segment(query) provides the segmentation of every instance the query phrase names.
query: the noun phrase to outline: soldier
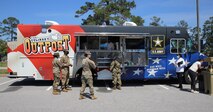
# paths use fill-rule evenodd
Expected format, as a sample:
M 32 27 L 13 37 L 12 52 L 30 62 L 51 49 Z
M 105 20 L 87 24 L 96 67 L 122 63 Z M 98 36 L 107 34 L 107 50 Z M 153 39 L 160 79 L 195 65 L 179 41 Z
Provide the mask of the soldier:
M 72 90 L 70 86 L 69 88 L 69 66 L 73 67 L 72 66 L 72 63 L 71 65 L 70 60 L 68 56 L 69 52 L 68 50 L 64 50 L 64 54 L 61 58 L 60 61 L 62 64 L 62 71 L 61 69 L 62 73 L 62 91 L 64 92 L 68 92 L 68 90 Z
M 78 99 L 82 100 L 80 99 L 84 99 L 84 96 L 83 96 L 87 83 L 89 86 L 91 97 L 91 99 L 94 100 L 98 98 L 94 96 L 94 93 L 93 80 L 91 69 L 95 69 L 96 67 L 95 63 L 91 60 L 90 61 L 91 53 L 88 51 L 86 51 L 84 55 L 85 57 L 82 61 L 82 68 L 83 66 L 81 80 L 82 84 L 80 92 L 80 98 Z
M 120 64 L 118 60 L 117 62 L 117 57 L 115 56 L 112 62 L 111 61 L 110 70 L 112 73 L 112 78 L 113 82 L 112 80 L 113 86 L 114 91 L 115 90 L 117 86 L 117 89 L 121 90 L 121 84 L 122 86 L 121 77 L 121 67 L 120 69 L 121 64 Z
M 52 94 L 55 95 L 59 95 L 60 94 L 60 90 L 58 88 L 60 81 L 60 70 L 62 66 L 62 65 L 58 59 L 59 57 L 59 53 L 54 53 L 53 55 L 54 59 L 52 63 L 53 65 L 53 73 L 54 77 L 53 86 L 53 90 Z

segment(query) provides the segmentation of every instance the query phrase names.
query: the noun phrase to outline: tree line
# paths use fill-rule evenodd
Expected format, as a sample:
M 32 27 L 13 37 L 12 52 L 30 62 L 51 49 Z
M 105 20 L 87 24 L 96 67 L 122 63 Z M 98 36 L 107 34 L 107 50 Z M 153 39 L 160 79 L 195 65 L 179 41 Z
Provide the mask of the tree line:
M 0 61 L 5 60 L 6 60 L 7 50 L 7 41 L 15 41 L 17 39 L 17 35 L 16 28 L 19 23 L 20 23 L 18 19 L 14 17 L 9 17 L 5 19 L 4 18 L 1 22 L 0 20 Z
M 136 15 L 133 15 L 130 11 L 136 7 L 134 0 L 99 0 L 101 1 L 97 3 L 89 2 L 85 2 L 85 5 L 81 6 L 79 10 L 76 11 L 75 17 L 78 18 L 82 16 L 82 15 L 89 14 L 87 18 L 83 18 L 81 24 L 84 25 L 104 25 L 102 24 L 109 25 L 121 25 L 126 21 L 131 21 L 135 23 L 139 26 L 144 26 L 144 24 L 145 20 L 141 17 Z M 0 22 L 0 60 L 4 57 L 6 56 L 6 41 L 13 41 L 17 39 L 16 26 L 20 23 L 18 19 L 14 17 L 8 17 Z M 199 32 L 200 36 L 205 42 L 205 44 L 202 51 L 203 53 L 209 56 L 213 56 L 213 16 L 210 16 L 208 20 L 207 19 L 203 25 L 202 30 L 200 27 Z M 196 42 L 198 35 L 197 31 L 197 27 L 189 27 L 188 23 L 184 20 L 180 20 L 177 24 L 176 26 L 181 27 L 187 28 L 190 32 L 189 34 L 191 39 L 196 43 Z M 149 19 L 152 21 L 148 24 L 151 26 L 165 26 L 163 21 L 162 21 L 160 17 L 154 16 L 153 17 Z

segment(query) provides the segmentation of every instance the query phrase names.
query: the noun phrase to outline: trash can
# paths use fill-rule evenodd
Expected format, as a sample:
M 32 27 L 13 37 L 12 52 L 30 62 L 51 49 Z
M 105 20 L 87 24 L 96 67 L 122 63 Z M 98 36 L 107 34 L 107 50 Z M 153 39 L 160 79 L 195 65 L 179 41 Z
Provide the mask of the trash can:
M 205 93 L 207 93 L 211 95 L 213 95 L 213 57 L 210 57 L 208 58 L 204 61 L 208 62 L 208 71 L 205 71 L 204 80 L 204 87 Z
M 209 91 L 210 81 L 210 72 L 207 70 L 203 71 L 202 70 L 202 74 L 204 79 L 204 93 L 205 93 L 209 94 L 210 90 Z
M 209 87 L 210 89 L 209 92 L 210 90 L 209 94 L 212 95 L 213 95 L 213 63 L 210 67 L 210 82 Z
M 207 73 L 205 71 L 207 70 L 202 70 L 199 74 L 197 78 L 199 83 L 198 87 L 199 85 L 199 92 L 201 93 L 205 93 L 205 88 L 204 79 L 204 75 Z

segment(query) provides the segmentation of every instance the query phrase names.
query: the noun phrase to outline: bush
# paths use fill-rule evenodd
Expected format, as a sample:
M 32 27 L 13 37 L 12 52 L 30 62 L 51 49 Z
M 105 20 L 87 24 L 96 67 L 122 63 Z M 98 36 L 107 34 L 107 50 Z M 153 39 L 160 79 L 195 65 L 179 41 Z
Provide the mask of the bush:
M 0 62 L 0 67 L 7 67 L 7 62 L 6 61 L 4 62 Z

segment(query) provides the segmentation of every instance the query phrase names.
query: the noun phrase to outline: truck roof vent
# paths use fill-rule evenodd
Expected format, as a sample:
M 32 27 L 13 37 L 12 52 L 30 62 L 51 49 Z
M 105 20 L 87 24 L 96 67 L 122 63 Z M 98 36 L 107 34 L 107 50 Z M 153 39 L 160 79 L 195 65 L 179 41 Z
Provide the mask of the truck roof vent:
M 59 25 L 59 23 L 55 21 L 51 21 L 47 20 L 45 21 L 45 25 Z
M 133 22 L 125 22 L 124 21 L 123 26 L 137 26 L 137 24 Z

